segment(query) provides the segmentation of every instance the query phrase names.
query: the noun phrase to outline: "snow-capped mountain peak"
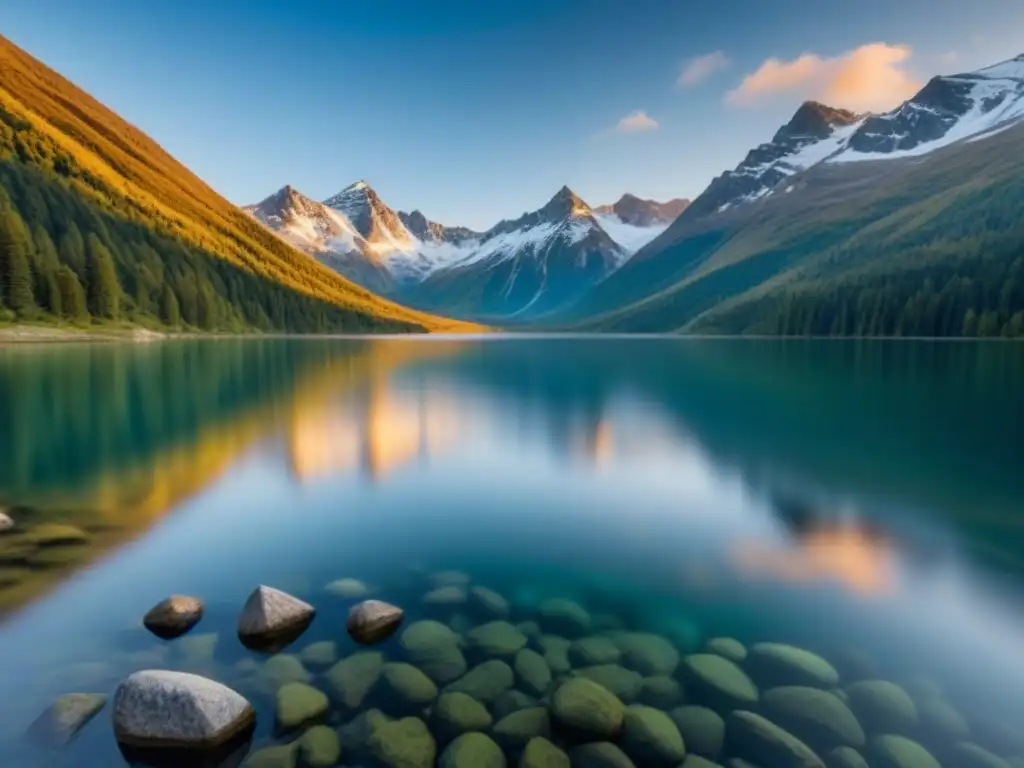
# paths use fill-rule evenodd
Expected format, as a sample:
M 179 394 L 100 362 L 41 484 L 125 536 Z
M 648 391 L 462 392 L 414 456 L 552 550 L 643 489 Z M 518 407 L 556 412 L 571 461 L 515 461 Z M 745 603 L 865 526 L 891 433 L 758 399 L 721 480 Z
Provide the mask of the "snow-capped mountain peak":
M 386 205 L 373 188 L 363 180 L 359 180 L 326 200 L 324 204 L 345 215 L 355 228 L 366 241 L 369 248 L 383 257 L 396 253 L 411 253 L 416 251 L 417 240 L 409 231 L 396 212 Z
M 243 209 L 301 249 L 313 252 L 320 252 L 332 250 L 346 254 L 361 250 L 365 241 L 345 216 L 325 205 L 305 196 L 290 185 L 286 185 L 259 203 Z
M 933 78 L 914 96 L 892 111 L 869 117 L 851 138 L 845 150 L 830 158 L 830 162 L 844 162 L 912 156 L 925 154 L 958 141 L 980 139 L 1024 120 L 1024 54 L 1012 59 L 971 72 Z

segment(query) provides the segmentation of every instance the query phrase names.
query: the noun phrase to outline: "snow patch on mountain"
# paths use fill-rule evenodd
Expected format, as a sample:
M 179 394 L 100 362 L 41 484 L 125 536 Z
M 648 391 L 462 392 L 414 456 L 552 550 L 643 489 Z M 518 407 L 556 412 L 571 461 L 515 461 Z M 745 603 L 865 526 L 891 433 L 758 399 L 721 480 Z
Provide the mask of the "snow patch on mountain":
M 620 245 L 631 255 L 658 236 L 668 228 L 670 221 L 650 226 L 637 226 L 624 222 L 616 214 L 600 214 L 596 217 L 601 226 L 615 242 Z

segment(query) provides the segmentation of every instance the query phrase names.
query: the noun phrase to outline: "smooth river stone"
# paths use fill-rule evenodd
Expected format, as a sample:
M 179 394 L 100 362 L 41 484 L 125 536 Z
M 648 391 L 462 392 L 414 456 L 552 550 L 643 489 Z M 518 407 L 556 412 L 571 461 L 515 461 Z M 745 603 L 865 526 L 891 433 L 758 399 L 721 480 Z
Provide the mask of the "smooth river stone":
M 358 643 L 367 645 L 379 642 L 391 636 L 399 628 L 405 612 L 400 608 L 379 600 L 366 600 L 354 606 L 350 609 L 346 623 L 347 633 Z

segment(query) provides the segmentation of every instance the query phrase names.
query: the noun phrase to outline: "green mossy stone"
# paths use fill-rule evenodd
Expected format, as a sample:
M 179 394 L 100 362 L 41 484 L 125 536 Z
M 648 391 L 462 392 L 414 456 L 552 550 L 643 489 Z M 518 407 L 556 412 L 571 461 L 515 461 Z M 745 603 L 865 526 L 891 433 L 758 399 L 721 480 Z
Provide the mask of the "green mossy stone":
M 908 694 L 894 683 L 882 680 L 867 680 L 853 683 L 845 688 L 849 701 L 849 706 L 867 732 L 889 734 L 912 733 L 916 730 L 919 720 L 916 706 Z
M 621 738 L 621 746 L 628 755 L 641 765 L 665 765 L 676 766 L 684 757 L 686 752 L 683 738 L 672 719 L 664 711 L 641 705 L 632 705 L 626 709 Z
M 942 743 L 958 742 L 968 740 L 970 736 L 970 728 L 967 721 L 949 702 L 939 698 L 920 699 L 916 704 L 921 733 L 929 736 L 927 740 Z
M 256 751 L 250 754 L 242 764 L 242 768 L 295 768 L 298 760 L 298 751 L 294 744 L 267 747 Z
M 375 651 L 362 651 L 354 654 L 338 662 L 327 671 L 325 678 L 332 698 L 348 709 L 358 709 L 371 689 L 379 679 L 384 663 L 383 654 Z
M 643 679 L 637 702 L 646 705 L 665 710 L 669 710 L 683 703 L 685 696 L 683 688 L 675 679 L 665 676 L 654 676 Z
M 731 713 L 726 720 L 726 744 L 730 753 L 743 759 L 749 760 L 765 768 L 824 768 L 824 764 L 820 757 L 806 744 L 795 736 L 774 723 L 753 712 L 739 710 Z
M 915 741 L 899 735 L 886 734 L 872 738 L 869 749 L 869 761 L 872 768 L 941 768 L 939 762 L 921 745 Z
M 309 644 L 300 652 L 299 657 L 300 661 L 306 666 L 314 668 L 326 668 L 332 666 L 337 660 L 337 644 L 333 641 L 323 641 Z
M 626 704 L 634 702 L 639 695 L 643 685 L 643 677 L 638 673 L 617 665 L 599 665 L 578 670 L 578 675 L 597 683 L 611 692 Z
M 959 768 L 1011 768 L 1007 761 L 975 743 L 963 742 L 956 745 L 950 750 L 948 763 Z
M 538 623 L 534 621 L 524 621 L 516 624 L 516 629 L 526 636 L 529 640 L 538 637 L 541 633 L 540 627 Z
M 478 658 L 492 658 L 511 659 L 527 645 L 527 638 L 510 623 L 506 621 L 492 621 L 474 628 L 466 634 L 467 650 Z
M 368 749 L 370 738 L 375 728 L 391 720 L 378 709 L 369 709 L 359 713 L 350 721 L 339 728 L 338 733 L 343 751 L 348 752 L 361 753 Z
M 593 742 L 578 746 L 570 751 L 570 756 L 572 768 L 637 768 L 634 762 L 615 744 L 608 742 Z
M 843 746 L 833 749 L 822 755 L 827 768 L 869 768 L 868 763 L 860 752 L 850 747 Z
M 335 597 L 342 599 L 357 599 L 365 597 L 369 592 L 367 585 L 361 581 L 351 578 L 344 578 L 329 583 L 323 588 L 327 593 Z
M 384 663 L 374 693 L 374 698 L 379 700 L 383 710 L 392 714 L 413 714 L 426 708 L 437 698 L 438 689 L 435 683 L 425 674 L 417 668 L 404 662 Z
M 866 743 L 865 733 L 858 720 L 846 704 L 829 691 L 803 686 L 783 686 L 764 691 L 761 696 L 761 712 L 774 723 L 791 732 L 813 748 L 820 751 L 828 750 L 840 746 L 849 746 L 860 750 Z
M 718 637 L 707 640 L 706 647 L 707 652 L 719 655 L 735 663 L 740 664 L 747 658 L 747 650 L 744 645 L 735 639 L 726 637 Z
M 736 664 L 720 656 L 712 654 L 694 654 L 684 657 L 680 666 L 680 673 L 688 692 L 693 691 L 692 700 L 702 702 L 714 709 L 722 711 L 751 706 L 757 703 L 759 699 L 758 689 L 748 675 Z
M 591 618 L 589 613 L 579 604 L 567 599 L 549 599 L 541 602 L 537 610 L 540 624 L 546 633 L 572 638 L 585 635 L 591 629 Z
M 545 707 L 535 707 L 528 709 L 523 709 L 508 715 L 495 723 L 492 732 L 495 741 L 506 751 L 515 752 L 524 749 L 528 742 L 535 737 L 549 737 L 551 733 L 550 715 Z
M 289 654 L 277 654 L 267 659 L 260 668 L 254 682 L 255 687 L 262 693 L 272 695 L 284 684 L 298 682 L 307 683 L 311 678 L 310 674 L 297 656 Z M 209 654 L 212 658 L 212 649 Z
M 466 694 L 465 693 L 444 693 L 439 696 L 432 710 L 430 722 L 431 728 L 441 742 L 447 742 L 467 732 L 488 730 L 493 722 L 493 718 L 484 705 Z
M 569 661 L 573 666 L 580 667 L 594 666 L 617 663 L 622 656 L 622 652 L 617 644 L 608 636 L 597 635 L 582 638 L 571 643 L 568 649 L 568 655 Z
M 437 752 L 435 740 L 424 722 L 416 717 L 408 717 L 398 720 L 374 723 L 367 745 L 374 759 L 384 768 L 433 768 Z
M 213 660 L 219 637 L 217 633 L 190 634 L 177 638 L 172 645 L 173 651 L 189 664 L 208 662 Z M 277 654 L 267 659 L 262 668 L 262 673 L 267 680 L 278 684 L 295 680 L 308 680 L 308 674 L 296 657 L 288 654 Z M 303 673 L 307 677 L 300 677 Z
M 447 626 L 439 622 L 426 620 L 413 623 L 400 635 L 399 643 L 408 661 L 419 668 L 436 682 L 442 684 L 455 680 L 465 674 L 468 666 L 459 644 L 459 636 Z
M 513 689 L 504 692 L 493 701 L 491 706 L 495 719 L 500 719 L 508 715 L 521 710 L 538 706 L 538 700 L 518 690 Z
M 438 609 L 454 609 L 462 606 L 467 602 L 468 596 L 467 590 L 461 586 L 446 586 L 432 590 L 424 595 L 423 600 L 424 605 L 429 608 Z
M 276 723 L 279 730 L 284 731 L 294 730 L 304 725 L 318 720 L 326 716 L 329 704 L 327 696 L 322 692 L 305 683 L 292 682 L 281 685 L 276 694 Z
M 432 587 L 437 588 L 455 586 L 467 588 L 472 578 L 467 573 L 453 570 L 435 572 L 429 575 L 429 581 Z
M 486 735 L 479 733 L 468 733 L 460 736 L 450 743 L 441 754 L 438 764 L 438 768 L 506 768 L 506 759 L 500 747 Z
M 57 746 L 66 744 L 73 740 L 81 730 L 105 705 L 107 698 L 104 694 L 90 694 L 74 693 L 60 696 L 29 726 L 29 733 L 34 740 L 44 744 Z
M 679 768 L 722 768 L 719 764 L 698 755 L 692 754 L 688 754 L 684 760 L 680 765 Z
M 341 745 L 338 735 L 329 727 L 322 725 L 318 725 L 307 730 L 297 742 L 299 754 L 299 762 L 303 768 L 329 768 L 337 763 L 341 754 Z
M 878 678 L 878 665 L 874 658 L 860 648 L 844 645 L 830 650 L 825 655 L 840 674 L 840 679 L 846 684 L 863 680 Z
M 70 525 L 54 523 L 41 523 L 25 530 L 17 537 L 21 541 L 40 547 L 66 546 L 86 544 L 90 539 L 89 535 L 79 528 Z
M 470 589 L 469 596 L 470 607 L 479 614 L 499 619 L 505 619 L 510 613 L 510 603 L 501 595 L 493 590 L 477 586 Z
M 561 685 L 552 696 L 550 708 L 553 716 L 557 722 L 575 732 L 600 739 L 614 739 L 620 734 L 625 716 L 625 705 L 612 693 L 593 681 L 583 678 L 574 678 Z
M 572 768 L 569 756 L 554 744 L 545 738 L 535 737 L 528 742 L 518 762 L 518 768 Z
M 458 612 L 453 615 L 449 620 L 447 625 L 456 635 L 456 642 L 461 648 L 465 647 L 465 639 L 463 635 L 475 626 L 476 622 L 464 613 Z
M 531 649 L 525 648 L 517 653 L 514 660 L 513 667 L 518 685 L 523 690 L 534 695 L 541 696 L 547 692 L 552 680 L 551 670 L 541 655 Z
M 513 686 L 514 676 L 512 668 L 503 661 L 493 660 L 483 663 L 471 669 L 463 676 L 446 687 L 444 692 L 459 692 L 464 693 L 486 704 L 493 702 L 496 698 Z
M 684 706 L 673 709 L 669 714 L 679 731 L 688 752 L 716 761 L 722 751 L 725 735 L 725 720 L 716 712 L 706 707 L 694 706 Z
M 554 635 L 540 635 L 536 640 L 536 645 L 548 666 L 554 674 L 561 674 L 568 673 L 572 667 L 568 653 L 571 646 L 570 641 L 562 637 Z
M 679 663 L 679 653 L 669 640 L 657 634 L 638 632 L 621 632 L 613 634 L 613 639 L 622 652 L 621 665 L 633 670 L 644 676 L 672 675 Z
M 757 643 L 749 649 L 744 667 L 752 679 L 762 688 L 781 686 L 803 686 L 829 689 L 839 685 L 839 674 L 832 665 L 819 656 L 807 650 L 779 643 Z

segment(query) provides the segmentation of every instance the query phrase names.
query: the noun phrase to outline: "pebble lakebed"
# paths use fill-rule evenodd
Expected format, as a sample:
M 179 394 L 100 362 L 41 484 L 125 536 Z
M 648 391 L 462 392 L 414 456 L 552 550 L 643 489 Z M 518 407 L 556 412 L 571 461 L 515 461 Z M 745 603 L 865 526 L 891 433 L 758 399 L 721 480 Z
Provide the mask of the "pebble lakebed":
M 256 768 L 397 768 L 602 767 L 731 768 L 1024 768 L 1024 738 L 1013 712 L 1004 720 L 981 718 L 955 702 L 934 678 L 885 679 L 873 659 L 855 648 L 837 648 L 828 654 L 771 641 L 741 643 L 678 615 L 657 631 L 632 625 L 627 613 L 592 612 L 576 598 L 510 599 L 459 571 L 411 573 L 418 600 L 399 605 L 406 613 L 397 633 L 376 645 L 356 646 L 330 620 L 381 591 L 349 577 L 316 588 L 317 623 L 327 619 L 332 632 L 308 632 L 277 653 L 245 656 L 228 664 L 214 659 L 216 646 L 239 640 L 196 630 L 159 646 L 179 654 L 178 667 L 222 682 L 252 702 L 260 727 L 253 738 L 210 765 Z M 93 699 L 81 726 L 104 727 Z

